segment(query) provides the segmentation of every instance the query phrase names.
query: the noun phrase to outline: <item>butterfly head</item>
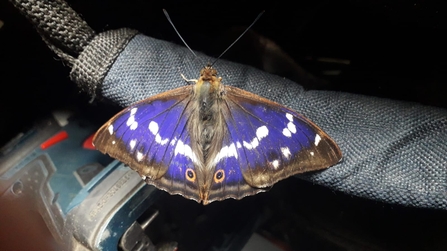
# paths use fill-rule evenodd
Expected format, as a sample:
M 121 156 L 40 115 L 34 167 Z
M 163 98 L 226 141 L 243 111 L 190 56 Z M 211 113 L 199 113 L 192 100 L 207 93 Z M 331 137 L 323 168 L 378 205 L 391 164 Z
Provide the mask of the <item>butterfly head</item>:
M 201 89 L 207 89 L 210 93 L 220 89 L 221 87 L 221 82 L 222 78 L 217 76 L 217 71 L 212 66 L 208 65 L 207 64 L 200 72 L 200 76 L 198 80 L 196 82 L 196 87 L 195 85 L 196 92 L 200 92 L 204 90 Z
M 204 79 L 206 81 L 210 81 L 214 78 L 217 78 L 217 73 L 216 69 L 215 69 L 210 65 L 206 65 L 200 72 L 200 77 Z

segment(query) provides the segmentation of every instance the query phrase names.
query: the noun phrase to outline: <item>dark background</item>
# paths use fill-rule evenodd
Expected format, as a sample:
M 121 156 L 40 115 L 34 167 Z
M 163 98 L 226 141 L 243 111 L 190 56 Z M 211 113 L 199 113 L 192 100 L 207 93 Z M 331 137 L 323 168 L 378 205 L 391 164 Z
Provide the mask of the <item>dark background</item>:
M 146 35 L 181 44 L 180 40 L 164 16 L 161 8 L 166 8 L 181 34 L 193 49 L 201 51 L 216 57 L 241 33 L 237 28 L 248 26 L 262 10 L 266 11 L 263 16 L 254 26 L 252 31 L 274 42 L 298 65 L 321 80 L 326 80 L 330 84 L 320 85 L 305 85 L 309 88 L 315 87 L 416 102 L 435 106 L 446 107 L 447 79 L 445 58 L 447 5 L 444 1 L 299 1 L 292 4 L 280 0 L 267 2 L 227 1 L 109 1 L 105 4 L 98 0 L 81 1 L 69 0 L 70 4 L 88 23 L 97 32 L 124 27 L 137 29 Z M 0 105 L 2 116 L 0 144 L 5 142 L 24 127 L 54 108 L 69 105 L 77 107 L 84 111 L 96 113 L 88 103 L 89 97 L 79 91 L 68 77 L 70 69 L 48 49 L 30 23 L 7 1 L 3 0 L 0 4 L 0 19 L 5 23 L 0 30 L 0 75 L 2 86 Z M 260 66 L 263 53 L 256 45 L 257 38 L 249 34 L 224 56 L 234 61 Z M 318 62 L 314 60 L 321 57 L 349 60 L 349 65 Z M 327 70 L 339 70 L 339 75 L 323 75 Z M 278 73 L 297 80 L 289 71 L 284 74 L 278 69 Z
M 70 4 L 89 24 L 96 32 L 125 27 L 136 29 L 147 35 L 181 44 L 180 40 L 162 14 L 162 8 L 166 8 L 181 34 L 193 49 L 216 57 L 239 35 L 241 27 L 247 27 L 262 10 L 266 11 L 247 36 L 232 48 L 223 58 L 263 68 L 266 52 L 258 42 L 264 38 L 280 47 L 282 51 L 269 58 L 278 68 L 266 69 L 297 81 L 310 89 L 326 89 L 394 99 L 447 108 L 446 39 L 447 5 L 445 1 L 348 1 L 293 1 L 293 5 L 289 2 L 278 0 L 264 3 L 243 1 L 128 1 L 70 0 Z M 334 245 L 311 247 L 314 242 L 323 243 L 320 239 L 305 238 L 308 229 L 319 229 L 318 236 L 324 236 L 323 232 L 344 232 L 336 244 L 348 239 L 356 251 L 361 246 L 369 250 L 447 250 L 447 244 L 445 239 L 447 218 L 444 211 L 408 208 L 358 199 L 309 184 L 298 184 L 287 182 L 279 187 L 312 192 L 286 195 L 280 194 L 284 201 L 300 200 L 300 206 L 285 209 L 275 205 L 270 205 L 271 210 L 290 214 L 292 218 L 285 221 L 283 217 L 273 217 L 261 228 L 297 249 L 310 250 L 334 250 Z M 99 102 L 89 103 L 90 97 L 78 90 L 68 77 L 70 69 L 46 46 L 32 26 L 8 1 L 2 0 L 0 4 L 0 20 L 4 22 L 0 32 L 0 80 L 1 84 L 0 101 L 0 145 L 4 144 L 16 134 L 29 128 L 33 122 L 47 115 L 54 109 L 62 107 L 73 107 L 99 125 L 116 111 Z M 318 60 L 320 58 L 338 59 L 336 63 Z M 349 244 L 338 244 L 339 250 L 346 250 Z M 307 223 L 293 224 L 305 218 Z

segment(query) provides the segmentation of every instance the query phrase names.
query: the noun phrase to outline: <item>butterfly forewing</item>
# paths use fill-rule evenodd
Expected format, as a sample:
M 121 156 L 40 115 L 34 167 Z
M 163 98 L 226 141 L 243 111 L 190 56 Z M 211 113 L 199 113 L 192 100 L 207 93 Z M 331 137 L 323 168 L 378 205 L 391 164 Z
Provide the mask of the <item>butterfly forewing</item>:
M 93 140 L 95 147 L 102 152 L 106 153 L 128 165 L 140 174 L 146 182 L 166 191 L 172 194 L 181 194 L 186 197 L 199 201 L 197 180 L 195 168 L 197 158 L 191 150 L 190 143 L 191 139 L 187 129 L 187 124 L 191 110 L 191 86 L 187 86 L 154 96 L 133 105 L 120 112 L 99 129 Z

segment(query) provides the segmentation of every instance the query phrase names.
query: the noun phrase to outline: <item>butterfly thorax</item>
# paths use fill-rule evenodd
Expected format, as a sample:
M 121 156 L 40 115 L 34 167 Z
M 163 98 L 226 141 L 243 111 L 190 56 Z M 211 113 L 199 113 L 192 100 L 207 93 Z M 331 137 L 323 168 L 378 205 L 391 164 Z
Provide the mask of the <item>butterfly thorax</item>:
M 223 86 L 221 83 L 221 78 L 217 76 L 217 71 L 209 65 L 201 70 L 200 78 L 196 82 L 193 89 L 194 94 L 192 101 L 194 103 L 195 108 L 188 123 L 188 127 L 192 137 L 196 142 L 193 143 L 192 148 L 201 154 L 198 155 L 205 167 L 209 166 L 208 164 L 215 156 L 218 151 L 222 146 L 222 139 L 224 134 L 223 125 L 222 127 L 223 119 L 219 107 L 223 93 Z

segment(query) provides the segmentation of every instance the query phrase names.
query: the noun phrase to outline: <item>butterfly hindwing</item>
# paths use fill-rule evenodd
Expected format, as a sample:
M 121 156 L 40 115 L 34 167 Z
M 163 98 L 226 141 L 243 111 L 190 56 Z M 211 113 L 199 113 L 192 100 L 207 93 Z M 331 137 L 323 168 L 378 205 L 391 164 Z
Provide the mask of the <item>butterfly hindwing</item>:
M 146 182 L 166 191 L 172 194 L 181 194 L 186 197 L 199 201 L 197 179 L 197 174 L 195 166 L 197 159 L 190 147 L 190 136 L 187 130 L 187 126 L 190 110 L 191 86 L 186 86 L 160 94 L 139 102 L 125 109 L 116 115 L 98 130 L 93 141 L 96 148 L 128 165 L 140 174 Z
M 208 201 L 211 202 L 217 200 L 222 200 L 228 198 L 233 198 L 238 199 L 264 191 L 267 189 L 253 187 L 246 182 L 243 176 L 242 171 L 241 164 L 243 164 L 245 160 L 245 156 L 238 151 L 238 144 L 234 143 L 234 138 L 228 132 L 224 138 L 221 150 L 218 153 L 213 161 L 215 166 L 208 197 Z
M 342 157 L 341 151 L 332 139 L 324 132 L 309 120 L 288 108 L 266 99 L 234 87 L 225 86 L 226 95 L 224 99 L 225 104 L 222 108 L 228 130 L 228 141 L 227 145 L 232 146 L 226 155 L 226 160 L 216 163 L 216 170 L 224 169 L 226 173 L 233 172 L 234 166 L 238 166 L 245 181 L 253 188 L 268 188 L 278 181 L 295 174 L 327 168 L 337 163 Z M 225 164 L 231 161 L 232 165 Z M 247 191 L 252 193 L 257 190 Z

